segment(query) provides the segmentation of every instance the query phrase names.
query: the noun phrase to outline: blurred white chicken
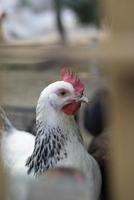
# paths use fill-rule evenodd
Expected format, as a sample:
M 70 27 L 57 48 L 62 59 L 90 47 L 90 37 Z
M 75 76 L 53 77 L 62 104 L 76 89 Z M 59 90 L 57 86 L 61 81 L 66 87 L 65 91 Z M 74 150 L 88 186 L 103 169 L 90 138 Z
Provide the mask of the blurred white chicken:
M 2 158 L 5 166 L 8 171 L 11 175 L 17 175 L 15 174 L 24 175 L 28 176 L 27 175 L 25 164 L 27 157 L 27 156 L 31 154 L 34 147 L 34 139 L 35 137 L 31 134 L 27 132 L 18 130 L 13 126 L 7 117 L 3 109 L 1 107 L 0 109 L 0 116 L 3 122 L 3 126 L 0 130 L 1 134 L 1 142 Z
M 82 171 L 86 176 L 88 180 L 89 186 L 90 200 L 98 200 L 100 194 L 101 182 L 101 177 L 100 170 L 96 161 L 87 152 L 82 139 L 80 132 L 74 119 L 74 116 L 81 106 L 81 102 L 87 102 L 87 98 L 83 95 L 84 87 L 83 83 L 72 73 L 63 69 L 61 72 L 61 77 L 62 81 L 58 81 L 51 84 L 43 90 L 39 98 L 37 106 L 36 115 L 37 135 L 35 140 L 35 144 L 33 152 L 26 162 L 26 166 L 28 167 L 28 174 L 33 173 L 36 175 L 41 175 L 49 169 L 57 167 L 70 167 L 75 168 Z
M 54 82 L 46 87 L 42 92 L 39 98 L 37 106 L 36 115 L 36 119 L 37 133 L 36 138 L 27 132 L 19 131 L 13 127 L 5 115 L 5 113 L 1 110 L 1 116 L 4 121 L 4 128 L 3 132 L 2 143 L 3 159 L 5 164 L 9 169 L 12 173 L 21 173 L 26 174 L 26 168 L 28 173 L 28 174 L 40 176 L 47 172 L 47 170 L 57 167 L 64 167 L 75 168 L 79 170 L 84 174 L 85 174 L 88 181 L 89 192 L 90 196 L 89 200 L 98 200 L 100 195 L 101 183 L 101 176 L 99 167 L 96 161 L 88 153 L 83 143 L 83 140 L 77 125 L 74 119 L 74 116 L 81 106 L 81 102 L 87 102 L 87 98 L 83 95 L 84 87 L 83 83 L 72 73 L 63 69 L 61 72 L 61 81 Z

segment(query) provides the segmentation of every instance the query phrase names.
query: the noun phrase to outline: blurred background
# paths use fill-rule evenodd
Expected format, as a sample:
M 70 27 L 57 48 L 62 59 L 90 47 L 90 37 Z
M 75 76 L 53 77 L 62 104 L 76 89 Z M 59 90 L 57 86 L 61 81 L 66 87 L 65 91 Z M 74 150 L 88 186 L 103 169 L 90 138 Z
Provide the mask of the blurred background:
M 1 76 L 3 83 L 3 89 L 4 95 L 1 103 L 5 108 L 16 127 L 34 132 L 35 116 L 35 108 L 37 100 L 42 89 L 50 83 L 59 79 L 59 72 L 62 67 L 67 67 L 77 72 L 82 79 L 86 86 L 86 92 L 88 96 L 91 95 L 92 91 L 102 84 L 102 81 L 98 84 L 100 77 L 100 72 L 97 61 L 93 58 L 89 59 L 89 52 L 96 48 L 99 42 L 106 39 L 108 35 L 107 30 L 100 15 L 98 0 L 42 0 L 37 1 L 33 0 L 8 0 L 0 2 L 1 22 L 1 42 L 5 44 L 1 50 L 0 66 L 1 72 Z M 78 52 L 75 52 L 78 46 Z
M 5 1 L 1 1 L 1 9 L 5 11 L 6 15 L 5 16 L 2 24 L 5 40 L 17 40 L 22 39 L 31 40 L 31 39 L 40 40 L 41 39 L 45 41 L 56 41 L 69 39 L 75 41 L 79 40 L 83 38 L 88 39 L 99 35 L 100 25 L 100 21 L 98 9 L 98 0 L 82 0 L 84 1 L 78 0 L 74 1 L 68 0 L 39 0 L 38 2 L 34 0 L 15 0 L 11 1 L 7 0 Z
M 105 1 L 97 0 L 0 0 L 0 72 L 1 94 L 0 104 L 5 110 L 13 125 L 18 129 L 27 131 L 35 135 L 36 134 L 35 119 L 35 111 L 36 105 L 40 92 L 49 84 L 59 79 L 60 68 L 65 67 L 77 72 L 80 78 L 85 85 L 85 93 L 89 99 L 88 105 L 84 106 L 76 116 L 76 120 L 81 130 L 88 152 L 92 154 L 99 164 L 101 169 L 103 180 L 101 199 L 103 200 L 111 198 L 120 200 L 133 199 L 134 195 L 132 191 L 132 187 L 128 187 L 131 178 L 131 168 L 134 164 L 129 158 L 133 148 L 133 112 L 133 91 L 134 87 L 133 66 L 133 51 L 133 29 L 134 25 L 132 21 L 133 17 L 133 2 L 120 1 L 119 5 L 112 3 L 112 0 Z M 67 183 L 67 190 L 62 188 L 63 184 L 59 180 L 59 188 L 57 185 L 56 194 L 61 190 L 63 195 L 58 199 L 76 199 L 88 199 L 88 188 L 84 185 L 74 184 L 70 179 Z M 14 182 L 13 189 L 17 186 L 20 193 L 24 193 L 20 199 L 15 192 L 11 200 L 17 200 L 44 199 L 44 196 L 38 196 L 39 189 L 38 183 L 28 186 L 28 194 L 25 187 L 29 185 L 29 181 L 24 184 L 19 176 Z M 48 178 L 49 184 L 44 186 L 48 192 L 49 199 L 52 199 L 51 193 L 48 186 L 50 183 L 50 188 L 55 191 L 55 187 Z M 130 149 L 125 153 L 124 146 L 126 140 Z M 112 157 L 109 152 L 110 146 L 113 152 Z M 123 153 L 128 160 L 124 163 Z M 36 197 L 34 188 L 38 190 Z M 132 133 L 127 137 L 126 132 Z M 128 177 L 121 176 L 128 173 Z M 70 191 L 70 197 L 66 194 Z M 110 196 L 107 194 L 110 189 Z M 110 175 L 106 174 L 110 171 Z

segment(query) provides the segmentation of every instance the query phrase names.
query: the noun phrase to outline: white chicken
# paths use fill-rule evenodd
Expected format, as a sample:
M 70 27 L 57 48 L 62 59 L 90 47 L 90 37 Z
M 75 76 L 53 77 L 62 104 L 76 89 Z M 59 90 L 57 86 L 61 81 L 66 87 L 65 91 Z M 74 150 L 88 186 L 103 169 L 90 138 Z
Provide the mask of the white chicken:
M 37 132 L 34 149 L 32 154 L 27 160 L 26 165 L 28 168 L 28 174 L 32 173 L 39 176 L 46 172 L 49 169 L 57 167 L 72 167 L 82 171 L 86 176 L 88 180 L 89 186 L 90 200 L 97 200 L 99 199 L 101 184 L 101 177 L 100 170 L 96 161 L 87 152 L 85 147 L 79 130 L 74 119 L 74 116 L 79 109 L 82 102 L 87 102 L 87 98 L 83 95 L 84 87 L 83 83 L 72 73 L 63 69 L 61 72 L 62 81 L 58 81 L 51 84 L 43 90 L 39 98 L 37 106 L 36 115 L 36 120 Z
M 4 164 L 5 167 L 11 175 L 16 176 L 17 174 L 20 175 L 26 175 L 27 177 L 27 170 L 25 166 L 25 163 L 28 156 L 29 155 L 31 154 L 34 147 L 34 141 L 35 137 L 31 134 L 27 132 L 18 130 L 13 126 L 7 117 L 3 109 L 1 107 L 0 110 L 0 117 L 1 117 L 3 122 L 3 126 L 0 130 L 1 134 L 1 145 L 2 157 Z
M 8 167 L 12 174 L 21 173 L 26 175 L 26 171 L 34 178 L 33 174 L 36 176 L 43 175 L 49 169 L 57 167 L 64 167 L 75 168 L 79 170 L 87 176 L 90 197 L 89 200 L 98 200 L 99 198 L 101 186 L 101 176 L 99 167 L 96 161 L 88 153 L 83 143 L 83 140 L 74 118 L 74 116 L 79 109 L 82 102 L 87 102 L 87 98 L 83 95 L 84 87 L 83 83 L 72 73 L 63 69 L 61 72 L 61 81 L 54 82 L 46 87 L 42 92 L 39 98 L 36 111 L 36 119 L 37 133 L 36 138 L 27 132 L 19 131 L 13 127 L 3 112 L 1 110 L 1 116 L 4 121 L 4 129 L 2 139 L 2 149 L 3 159 L 6 167 Z

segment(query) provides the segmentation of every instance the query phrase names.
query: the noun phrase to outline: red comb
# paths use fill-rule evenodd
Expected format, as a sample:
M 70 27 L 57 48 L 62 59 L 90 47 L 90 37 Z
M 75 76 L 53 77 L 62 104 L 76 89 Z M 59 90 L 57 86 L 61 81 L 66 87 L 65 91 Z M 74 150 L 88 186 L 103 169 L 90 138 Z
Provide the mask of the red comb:
M 61 68 L 60 75 L 62 80 L 69 83 L 73 85 L 73 86 L 77 93 L 78 92 L 83 92 L 84 88 L 84 85 L 77 76 L 76 74 L 75 74 L 71 71 L 67 69 L 63 68 L 62 70 Z

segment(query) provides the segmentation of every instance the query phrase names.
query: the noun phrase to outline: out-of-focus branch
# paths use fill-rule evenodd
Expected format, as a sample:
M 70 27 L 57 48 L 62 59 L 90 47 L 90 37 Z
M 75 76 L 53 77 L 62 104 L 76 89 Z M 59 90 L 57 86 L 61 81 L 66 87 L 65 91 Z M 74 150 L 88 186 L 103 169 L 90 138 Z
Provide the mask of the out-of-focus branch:
M 54 6 L 56 14 L 56 22 L 57 28 L 62 40 L 62 42 L 65 42 L 66 36 L 65 29 L 63 25 L 62 18 L 62 4 L 61 0 L 53 0 L 54 4 Z

